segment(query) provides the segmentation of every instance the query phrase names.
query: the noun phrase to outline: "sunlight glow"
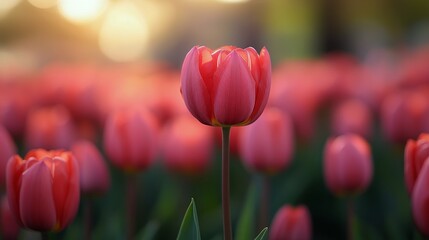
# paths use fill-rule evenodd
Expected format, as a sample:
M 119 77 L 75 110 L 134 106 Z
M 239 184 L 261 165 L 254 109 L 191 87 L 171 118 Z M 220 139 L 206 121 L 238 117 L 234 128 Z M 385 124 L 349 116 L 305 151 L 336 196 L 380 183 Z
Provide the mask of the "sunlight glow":
M 1 17 L 5 15 L 9 12 L 16 6 L 18 5 L 18 3 L 22 0 L 2 0 L 1 4 L 0 5 L 0 17 Z
M 62 15 L 67 19 L 73 22 L 79 22 L 77 23 L 87 22 L 93 20 L 98 17 L 107 6 L 107 0 L 59 0 L 59 10 Z
M 53 7 L 57 4 L 57 0 L 28 0 L 29 3 L 35 7 L 39 8 L 44 9 L 48 8 Z
M 109 58 L 115 61 L 130 61 L 138 59 L 143 53 L 147 46 L 149 35 L 149 31 L 146 20 L 140 10 L 131 2 L 125 1 L 123 2 L 119 2 L 109 8 L 105 20 L 101 27 L 99 35 L 99 45 L 103 53 Z

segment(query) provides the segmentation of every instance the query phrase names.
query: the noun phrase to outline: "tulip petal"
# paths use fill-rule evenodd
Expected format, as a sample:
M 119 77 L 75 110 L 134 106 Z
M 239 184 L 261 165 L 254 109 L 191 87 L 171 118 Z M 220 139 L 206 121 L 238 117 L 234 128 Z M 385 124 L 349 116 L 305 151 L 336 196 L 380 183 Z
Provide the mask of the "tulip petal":
M 213 81 L 217 83 L 217 88 L 214 93 L 214 112 L 215 118 L 221 125 L 237 125 L 242 123 L 247 120 L 252 112 L 255 102 L 255 83 L 248 68 L 247 64 L 239 55 L 236 51 L 232 51 L 223 62 L 222 62 L 214 76 Z
M 19 197 L 20 191 L 19 193 L 20 185 L 20 178 L 24 170 L 24 166 L 23 161 L 17 154 L 9 159 L 8 163 L 6 167 L 6 185 L 8 201 L 11 209 L 20 225 L 23 225 L 20 214 Z
M 411 195 L 417 176 L 417 174 L 414 161 L 415 161 L 415 152 L 416 144 L 414 140 L 408 140 L 408 141 L 405 147 L 404 155 L 404 173 L 405 181 L 407 189 L 409 195 Z
M 204 124 L 211 125 L 211 117 L 212 113 L 210 96 L 204 81 L 201 75 L 199 65 L 199 52 L 197 47 L 193 47 L 190 51 L 186 56 L 182 66 L 181 77 L 181 92 L 184 100 L 187 107 L 194 117 Z
M 31 229 L 41 231 L 49 231 L 53 229 L 56 223 L 56 215 L 54 201 L 52 193 L 52 179 L 50 171 L 43 161 L 40 161 L 28 169 L 22 174 L 19 200 L 20 216 L 24 226 L 31 226 Z
M 411 197 L 412 205 L 412 210 L 414 221 L 418 228 L 425 236 L 429 236 L 429 214 L 427 214 L 429 211 L 429 192 L 427 187 L 429 184 L 429 157 L 425 162 L 416 181 L 414 188 L 412 192 L 412 199 Z

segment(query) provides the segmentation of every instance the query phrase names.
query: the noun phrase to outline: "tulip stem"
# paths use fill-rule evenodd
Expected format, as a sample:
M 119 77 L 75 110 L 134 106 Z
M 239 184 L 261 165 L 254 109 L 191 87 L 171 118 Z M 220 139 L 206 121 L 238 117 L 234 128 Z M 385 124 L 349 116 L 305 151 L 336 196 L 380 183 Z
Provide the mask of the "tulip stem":
M 136 175 L 131 173 L 127 177 L 127 182 L 126 205 L 126 209 L 127 231 L 127 239 L 130 240 L 134 239 L 135 225 L 136 210 L 137 196 L 137 177 Z
M 348 224 L 348 240 L 353 240 L 354 238 L 354 233 L 353 229 L 355 213 L 354 212 L 354 203 L 352 198 L 348 198 L 350 199 L 347 199 L 347 210 L 348 214 L 347 218 Z
M 223 220 L 224 240 L 232 240 L 232 230 L 231 226 L 230 207 L 230 197 L 229 174 L 229 170 L 230 166 L 229 162 L 230 148 L 230 127 L 222 127 L 222 198 Z
M 268 226 L 268 213 L 269 205 L 270 191 L 270 187 L 269 180 L 268 176 L 262 175 L 261 177 L 260 175 L 261 183 L 261 197 L 260 202 L 261 200 L 260 209 L 260 220 L 259 224 L 261 229 Z

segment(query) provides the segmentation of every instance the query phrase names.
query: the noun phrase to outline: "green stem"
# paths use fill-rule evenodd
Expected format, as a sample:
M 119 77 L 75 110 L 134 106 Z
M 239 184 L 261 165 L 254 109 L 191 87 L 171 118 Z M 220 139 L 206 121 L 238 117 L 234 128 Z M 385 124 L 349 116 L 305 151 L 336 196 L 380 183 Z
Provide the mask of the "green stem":
M 223 220 L 224 236 L 224 240 L 232 240 L 232 230 L 231 226 L 230 207 L 230 199 L 229 176 L 229 171 L 230 165 L 229 167 L 230 144 L 230 127 L 222 127 L 222 198 Z
M 126 209 L 127 231 L 127 238 L 128 240 L 132 240 L 134 239 L 135 227 L 136 210 L 137 204 L 136 206 L 137 200 L 137 178 L 136 174 L 130 174 L 128 175 L 127 176 L 127 182 L 126 205 Z

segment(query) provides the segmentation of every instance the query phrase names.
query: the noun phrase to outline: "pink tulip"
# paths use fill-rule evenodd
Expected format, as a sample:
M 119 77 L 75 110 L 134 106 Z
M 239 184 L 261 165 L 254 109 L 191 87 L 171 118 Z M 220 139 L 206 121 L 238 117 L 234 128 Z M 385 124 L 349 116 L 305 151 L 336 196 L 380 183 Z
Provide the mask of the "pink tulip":
M 411 196 L 418 177 L 423 166 L 425 162 L 429 156 L 429 134 L 424 133 L 419 136 L 417 140 L 409 139 L 405 147 L 404 158 L 404 173 L 407 190 L 410 196 Z
M 251 125 L 242 128 L 240 134 L 240 150 L 241 156 L 245 165 L 252 170 L 270 174 L 278 173 L 287 167 L 290 163 L 292 157 L 294 146 L 293 126 L 291 118 L 276 108 L 267 108 L 258 120 Z
M 0 194 L 5 184 L 5 171 L 7 163 L 7 162 L 11 156 L 12 157 L 16 152 L 16 147 L 13 141 L 13 140 L 6 129 L 1 125 L 0 126 Z
M 18 238 L 20 227 L 17 222 L 10 209 L 9 204 L 6 197 L 5 197 L 1 200 L 0 211 L 0 235 L 3 239 L 7 240 L 11 240 L 18 239 Z
M 310 240 L 312 237 L 312 228 L 311 217 L 307 207 L 303 206 L 294 207 L 286 205 L 279 209 L 274 218 L 270 228 L 269 237 L 270 240 Z
M 21 226 L 38 231 L 60 231 L 66 227 L 73 219 L 78 209 L 80 195 L 79 178 L 79 170 L 74 156 L 69 152 L 58 150 L 52 151 L 48 151 L 41 149 L 37 149 L 29 152 L 22 160 L 17 154 L 9 160 L 6 171 L 7 191 L 8 200 L 13 214 Z
M 331 139 L 329 139 L 325 146 L 324 165 L 324 175 L 326 184 L 330 191 L 337 195 L 346 195 L 355 194 L 363 191 L 367 188 L 371 181 L 373 172 L 371 153 L 369 144 L 360 136 L 352 134 L 347 134 Z
M 214 143 L 213 133 L 211 128 L 200 124 L 189 114 L 180 116 L 174 120 L 167 126 L 163 135 L 163 146 L 162 151 L 166 167 L 171 171 L 189 175 L 198 175 L 202 174 L 207 170 L 211 163 L 212 158 Z
M 154 160 L 157 149 L 157 129 L 156 122 L 152 116 L 147 112 L 140 109 L 132 109 L 131 108 L 117 111 L 111 114 L 107 120 L 104 131 L 104 148 L 107 155 L 114 165 L 126 171 L 134 172 L 146 169 Z
M 424 161 L 417 178 L 411 194 L 412 212 L 414 222 L 421 233 L 427 237 L 429 236 L 429 192 L 428 188 L 429 178 L 429 161 Z
M 204 46 L 196 46 L 189 51 L 184 60 L 181 73 L 181 92 L 184 100 L 187 107 L 194 117 L 198 119 L 203 124 L 215 126 L 229 126 L 246 125 L 252 123 L 260 116 L 264 109 L 267 102 L 270 90 L 271 80 L 271 63 L 268 51 L 264 47 L 259 54 L 251 47 L 244 49 L 228 46 L 223 47 L 214 51 Z
M 70 115 L 67 109 L 59 105 L 54 107 L 39 108 L 31 112 L 28 117 L 27 122 L 26 136 L 25 140 L 27 149 L 39 148 L 52 149 L 68 149 L 71 145 L 75 137 L 74 126 Z
M 110 176 L 104 159 L 99 151 L 92 142 L 83 140 L 73 143 L 71 150 L 76 159 L 78 163 L 80 174 L 80 183 L 81 191 L 86 194 L 102 194 L 106 192 L 110 186 Z
M 372 131 L 372 115 L 371 111 L 367 105 L 362 102 L 358 100 L 347 100 L 338 105 L 333 111 L 331 121 L 331 129 L 335 135 L 341 135 L 350 133 L 354 133 L 366 138 L 370 138 Z

